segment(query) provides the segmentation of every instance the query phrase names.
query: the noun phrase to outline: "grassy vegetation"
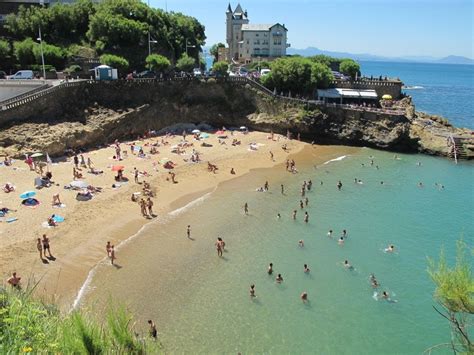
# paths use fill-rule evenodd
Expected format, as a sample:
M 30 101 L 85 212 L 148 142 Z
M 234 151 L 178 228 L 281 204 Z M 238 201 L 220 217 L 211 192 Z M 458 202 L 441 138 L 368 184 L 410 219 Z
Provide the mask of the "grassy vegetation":
M 143 354 L 160 352 L 160 347 L 158 343 L 144 337 L 140 337 L 135 333 L 131 322 L 132 318 L 123 307 L 110 307 L 107 311 L 104 319 L 100 322 L 79 311 L 73 312 L 65 316 L 61 314 L 56 306 L 33 298 L 31 294 L 32 290 L 20 291 L 8 287 L 0 289 L 0 354 L 32 353 L 81 354 L 107 354 L 111 353 L 124 354 Z

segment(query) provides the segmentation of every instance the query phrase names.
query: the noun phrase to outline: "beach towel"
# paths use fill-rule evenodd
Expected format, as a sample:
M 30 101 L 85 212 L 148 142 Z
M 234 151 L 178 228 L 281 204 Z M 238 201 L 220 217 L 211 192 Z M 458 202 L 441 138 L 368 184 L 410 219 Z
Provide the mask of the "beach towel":
M 64 222 L 65 219 L 62 217 L 58 215 L 55 215 L 53 218 L 54 222 L 59 223 Z
M 64 204 L 59 204 L 61 205 L 56 204 L 56 205 L 51 206 L 54 208 L 66 208 L 66 205 Z
M 6 221 L 7 223 L 11 223 L 18 220 L 16 217 L 10 217 L 12 218 L 8 218 Z

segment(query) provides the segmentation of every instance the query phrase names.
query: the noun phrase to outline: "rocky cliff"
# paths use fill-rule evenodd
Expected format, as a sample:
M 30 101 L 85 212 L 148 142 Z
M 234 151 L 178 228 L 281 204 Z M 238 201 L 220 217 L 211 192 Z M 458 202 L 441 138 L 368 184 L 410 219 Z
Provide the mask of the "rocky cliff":
M 436 140 L 437 126 L 431 123 L 432 130 L 420 129 L 421 117 L 414 115 L 395 115 L 346 109 L 339 107 L 318 107 L 292 100 L 277 99 L 245 83 L 187 81 L 177 82 L 135 82 L 118 81 L 105 83 L 87 83 L 64 88 L 50 95 L 46 95 L 12 110 L 0 112 L 0 153 L 16 156 L 35 151 L 46 151 L 51 155 L 61 155 L 67 149 L 90 148 L 111 142 L 116 139 L 133 138 L 148 130 L 157 130 L 179 123 L 206 123 L 215 127 L 245 125 L 253 129 L 276 132 L 285 134 L 287 130 L 301 134 L 302 139 L 324 143 L 366 146 L 397 151 L 415 152 L 420 151 L 432 154 L 447 154 L 446 139 L 441 143 Z M 426 121 L 432 118 L 422 117 Z

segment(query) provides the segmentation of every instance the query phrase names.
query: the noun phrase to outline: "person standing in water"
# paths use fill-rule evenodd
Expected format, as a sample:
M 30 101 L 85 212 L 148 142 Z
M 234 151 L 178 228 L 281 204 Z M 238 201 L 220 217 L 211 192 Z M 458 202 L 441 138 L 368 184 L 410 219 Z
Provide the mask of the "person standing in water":
M 267 191 L 269 190 L 269 184 L 267 180 L 264 185 L 264 190 Z
M 310 271 L 310 270 L 307 264 L 304 264 L 304 273 L 309 273 Z
M 250 287 L 249 294 L 250 292 L 250 297 L 253 298 L 257 297 L 256 296 L 255 291 L 255 286 L 253 283 Z
M 273 263 L 270 263 L 267 271 L 268 274 L 271 275 L 273 274 Z
M 283 276 L 282 278 L 281 274 L 278 274 L 277 278 L 276 279 L 277 284 L 278 283 L 282 283 L 283 281 Z
M 109 240 L 106 245 L 106 246 L 107 257 L 111 258 L 110 257 L 111 244 Z
M 246 202 L 244 206 L 244 211 L 245 215 L 248 215 L 248 203 Z
M 342 189 L 342 185 L 343 186 L 341 181 L 339 180 L 337 184 L 337 187 L 339 191 Z
M 149 333 L 152 338 L 156 340 L 157 338 L 157 329 L 155 324 L 152 320 L 148 320 L 149 328 Z
M 307 223 L 309 222 L 309 216 L 307 211 L 305 211 L 304 222 Z
M 40 256 L 40 259 L 43 260 L 43 252 L 42 243 L 40 238 L 37 238 L 37 248 L 39 252 Z
M 281 184 L 281 194 L 284 194 L 284 186 L 285 185 Z
M 305 206 L 307 207 L 309 204 L 309 200 L 307 196 L 305 199 Z
M 114 245 L 111 245 L 110 252 L 110 254 L 111 264 L 114 265 L 114 261 L 116 260 L 115 254 Z
M 223 254 L 222 241 L 223 243 L 222 238 L 218 237 L 216 242 L 215 244 L 218 256 L 221 257 L 222 257 Z
M 333 233 L 332 229 L 328 231 L 327 236 L 331 238 L 332 238 L 332 233 Z
M 186 231 L 187 235 L 187 238 L 190 239 L 191 239 L 191 227 L 189 224 L 187 227 L 187 233 Z
M 302 200 L 300 200 L 300 208 L 303 209 L 304 208 L 304 204 Z
M 292 216 L 293 220 L 296 220 L 297 210 L 294 210 L 292 214 Z

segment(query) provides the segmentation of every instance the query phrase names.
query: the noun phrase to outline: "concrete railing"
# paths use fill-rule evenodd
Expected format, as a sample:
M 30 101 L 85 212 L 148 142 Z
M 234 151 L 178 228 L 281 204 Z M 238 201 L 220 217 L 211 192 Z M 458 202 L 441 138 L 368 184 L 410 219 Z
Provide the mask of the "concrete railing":
M 46 83 L 34 89 L 27 92 L 10 98 L 2 101 L 0 101 L 0 107 L 7 105 L 11 103 L 25 98 L 39 92 L 51 87 L 51 85 Z

